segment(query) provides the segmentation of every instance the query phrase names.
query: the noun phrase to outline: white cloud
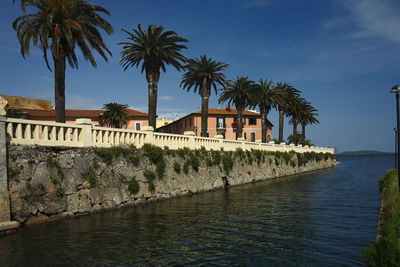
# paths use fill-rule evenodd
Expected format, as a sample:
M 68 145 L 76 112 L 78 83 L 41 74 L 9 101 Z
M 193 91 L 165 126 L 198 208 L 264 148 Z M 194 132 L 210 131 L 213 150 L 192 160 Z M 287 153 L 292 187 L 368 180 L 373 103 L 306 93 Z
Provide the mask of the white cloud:
M 399 3 L 392 0 L 349 0 L 347 1 L 341 1 L 350 13 L 353 21 L 357 25 L 357 30 L 351 34 L 354 39 L 374 38 L 383 38 L 400 44 L 400 16 L 398 15 L 400 12 L 400 7 Z M 340 23 L 340 18 L 335 20 L 329 21 L 324 25 L 325 28 L 342 26 L 347 21 L 343 20 Z

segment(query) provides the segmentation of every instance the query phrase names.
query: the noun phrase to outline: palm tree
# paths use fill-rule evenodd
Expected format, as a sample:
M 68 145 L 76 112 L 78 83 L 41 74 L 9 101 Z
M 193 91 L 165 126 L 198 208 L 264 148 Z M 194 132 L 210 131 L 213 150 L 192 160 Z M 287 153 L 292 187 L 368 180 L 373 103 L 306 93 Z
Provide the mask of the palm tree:
M 201 118 L 201 136 L 206 137 L 208 136 L 208 107 L 209 99 L 211 92 L 211 88 L 213 87 L 216 94 L 217 94 L 217 84 L 221 85 L 223 88 L 226 84 L 226 76 L 221 72 L 228 68 L 229 65 L 221 62 L 214 61 L 210 58 L 207 58 L 205 54 L 198 59 L 189 59 L 187 64 L 185 66 L 186 73 L 183 76 L 180 86 L 183 86 L 183 89 L 187 88 L 187 92 L 193 87 L 195 94 L 198 90 L 202 99 Z
M 158 83 L 160 75 L 160 69 L 166 72 L 166 65 L 171 65 L 179 71 L 183 68 L 182 63 L 186 62 L 186 57 L 180 53 L 180 50 L 188 48 L 185 45 L 179 44 L 183 42 L 188 42 L 188 40 L 178 36 L 176 32 L 172 31 L 164 31 L 164 26 L 149 25 L 147 31 L 143 31 L 140 24 L 138 24 L 138 29 L 133 29 L 133 34 L 123 29 L 121 30 L 128 34 L 128 42 L 121 42 L 120 45 L 123 45 L 123 50 L 121 53 L 122 58 L 120 62 L 125 71 L 130 67 L 138 66 L 142 62 L 141 72 L 145 71 L 148 84 L 148 102 L 149 126 L 156 127 L 156 117 L 157 99 Z
M 304 99 L 297 95 L 291 99 L 286 111 L 286 115 L 291 117 L 289 123 L 293 125 L 293 136 L 294 142 L 292 142 L 296 145 L 298 144 L 299 138 L 297 130 L 297 126 L 299 122 L 299 121 L 302 117 L 302 115 L 305 111 L 308 105 L 311 105 Z
M 105 109 L 105 111 L 102 116 L 102 121 L 104 126 L 117 128 L 121 128 L 129 123 L 129 116 L 127 112 L 128 105 L 116 103 L 112 103 L 104 104 L 103 109 Z
M 302 145 L 304 146 L 306 145 L 306 141 L 305 130 L 306 126 L 311 124 L 318 123 L 319 123 L 318 119 L 315 117 L 319 115 L 317 112 L 318 110 L 315 108 L 309 103 L 305 106 L 305 107 L 299 119 L 299 123 L 300 123 L 302 127 L 301 140 Z
M 295 132 L 297 133 L 295 135 L 291 134 L 287 137 L 287 139 L 288 143 L 292 143 L 294 144 L 299 142 L 300 136 L 301 136 L 299 132 Z
M 85 59 L 90 61 L 93 67 L 97 67 L 96 61 L 91 52 L 91 48 L 95 50 L 107 61 L 106 51 L 111 57 L 111 52 L 106 46 L 98 29 L 102 29 L 108 34 L 113 34 L 113 27 L 102 17 L 97 13 L 104 13 L 110 16 L 110 12 L 102 6 L 91 4 L 83 0 L 21 0 L 21 9 L 25 13 L 27 8 L 36 8 L 38 12 L 30 14 L 26 14 L 17 18 L 13 23 L 13 27 L 16 31 L 21 48 L 21 53 L 23 57 L 29 55 L 31 42 L 42 50 L 47 67 L 51 71 L 48 60 L 47 54 L 47 50 L 51 51 L 54 64 L 55 98 L 56 122 L 65 122 L 65 78 L 66 60 L 72 68 L 78 68 L 78 61 L 75 52 L 75 46 L 79 47 Z
M 279 82 L 276 86 L 276 88 L 280 91 L 282 98 L 279 104 L 278 103 L 279 119 L 279 142 L 283 142 L 283 134 L 284 116 L 288 107 L 290 100 L 294 97 L 300 93 L 300 91 L 291 86 L 286 83 Z
M 277 108 L 278 104 L 283 104 L 282 92 L 275 87 L 273 87 L 273 81 L 266 79 L 264 80 L 260 79 L 257 85 L 259 92 L 260 96 L 256 102 L 260 109 L 261 116 L 262 130 L 262 142 L 265 143 L 268 141 L 266 136 L 267 132 L 267 118 L 268 114 L 272 108 Z
M 24 118 L 24 114 L 20 109 L 16 108 L 6 108 L 5 111 L 5 117 L 10 118 L 18 118 L 22 119 Z
M 258 96 L 257 93 L 258 93 L 256 84 L 252 81 L 248 80 L 248 77 L 238 76 L 235 81 L 229 80 L 226 87 L 224 87 L 218 101 L 220 103 L 228 101 L 229 106 L 232 102 L 236 106 L 238 117 L 238 126 L 237 130 L 238 134 L 238 138 L 242 138 L 243 122 L 243 112 L 246 107 L 250 105 L 254 105 Z

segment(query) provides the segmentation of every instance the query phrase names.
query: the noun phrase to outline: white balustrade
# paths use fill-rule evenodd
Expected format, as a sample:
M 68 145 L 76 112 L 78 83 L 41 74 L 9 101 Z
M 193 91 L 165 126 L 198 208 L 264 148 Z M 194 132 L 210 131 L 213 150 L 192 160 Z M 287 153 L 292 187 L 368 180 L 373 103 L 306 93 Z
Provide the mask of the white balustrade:
M 6 120 L 6 127 L 7 135 L 9 136 L 11 144 L 32 145 L 55 146 L 81 147 L 83 146 L 76 137 L 82 129 L 81 126 L 74 124 L 70 124 L 49 122 L 28 120 L 8 118 Z
M 110 147 L 120 145 L 133 145 L 137 147 L 142 147 L 146 142 L 161 147 L 168 147 L 175 150 L 187 147 L 191 149 L 201 149 L 203 146 L 207 151 L 214 150 L 235 151 L 239 148 L 246 150 L 278 151 L 285 152 L 294 151 L 300 153 L 308 152 L 325 153 L 334 153 L 334 149 L 330 148 L 288 145 L 284 143 L 276 144 L 272 142 L 266 143 L 232 140 L 220 139 L 223 137 L 210 138 L 194 136 L 194 132 L 187 132 L 183 135 L 162 133 L 158 133 L 153 131 L 152 127 L 143 127 L 143 131 L 138 131 L 92 126 L 90 119 L 78 119 L 75 124 L 70 124 L 40 121 L 6 118 L 6 132 L 10 139 L 11 144 L 30 145 L 57 146 L 80 147 L 94 146 L 97 147 Z

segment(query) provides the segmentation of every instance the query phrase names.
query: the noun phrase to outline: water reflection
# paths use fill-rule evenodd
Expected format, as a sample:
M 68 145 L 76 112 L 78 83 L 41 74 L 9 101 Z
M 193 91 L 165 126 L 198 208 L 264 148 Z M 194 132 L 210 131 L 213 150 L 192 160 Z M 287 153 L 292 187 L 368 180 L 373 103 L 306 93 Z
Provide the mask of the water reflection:
M 104 213 L 27 228 L 14 235 L 0 237 L 0 266 L 52 266 L 56 265 L 99 266 L 174 265 L 265 265 L 306 266 L 363 265 L 360 255 L 361 249 L 374 240 L 379 202 L 379 192 L 376 179 L 382 176 L 387 168 L 391 167 L 392 159 L 388 157 L 346 158 L 336 169 L 307 175 L 231 188 L 227 191 L 218 191 L 137 207 L 131 207 Z

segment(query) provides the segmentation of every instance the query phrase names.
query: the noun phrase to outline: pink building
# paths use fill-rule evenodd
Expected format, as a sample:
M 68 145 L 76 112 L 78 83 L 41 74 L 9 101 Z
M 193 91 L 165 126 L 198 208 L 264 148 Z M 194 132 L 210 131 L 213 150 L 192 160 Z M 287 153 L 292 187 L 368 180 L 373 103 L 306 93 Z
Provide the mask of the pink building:
M 237 139 L 237 110 L 228 108 L 226 109 L 208 109 L 208 133 L 211 138 L 218 134 L 223 135 L 225 139 L 233 140 Z M 201 130 L 201 111 L 197 111 L 168 124 L 157 129 L 159 132 L 181 134 L 188 130 L 194 131 L 196 136 L 200 136 Z M 247 110 L 243 112 L 244 123 L 243 128 L 243 139 L 250 141 L 257 141 L 261 140 L 261 115 L 256 112 Z M 271 122 L 267 120 L 267 141 L 272 139 L 272 128 L 273 126 Z
M 103 126 L 102 123 L 101 117 L 105 110 L 65 110 L 66 119 L 66 123 L 75 123 L 75 120 L 79 118 L 88 118 L 92 120 L 92 125 Z M 130 120 L 128 125 L 123 128 L 131 130 L 141 130 L 143 126 L 148 126 L 148 114 L 140 111 L 128 108 L 127 110 Z M 55 109 L 48 110 L 22 109 L 21 110 L 24 114 L 24 118 L 26 119 L 44 121 L 55 121 Z

